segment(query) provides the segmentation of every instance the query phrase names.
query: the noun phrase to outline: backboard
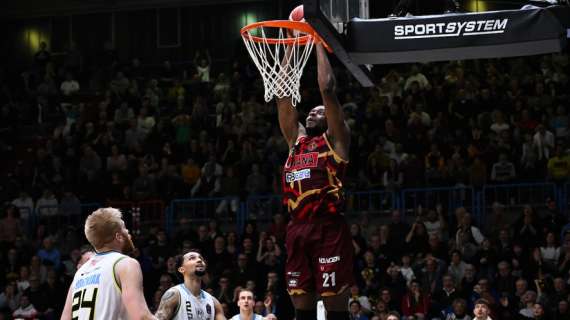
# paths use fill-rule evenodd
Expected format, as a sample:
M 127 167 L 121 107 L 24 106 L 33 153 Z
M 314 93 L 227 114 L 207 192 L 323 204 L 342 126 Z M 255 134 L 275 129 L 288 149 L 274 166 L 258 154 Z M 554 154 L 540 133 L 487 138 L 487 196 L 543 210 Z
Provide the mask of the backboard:
M 364 87 L 374 86 L 369 76 L 368 70 L 363 66 L 357 64 L 351 60 L 344 45 L 346 38 L 346 28 L 350 20 L 355 18 L 360 19 L 369 19 L 369 0 L 303 0 L 304 12 L 305 20 L 314 28 L 333 51 L 336 56 Z
M 337 30 L 340 34 L 344 32 L 344 28 L 347 22 L 354 18 L 369 19 L 369 0 L 320 0 L 319 3 L 320 10 L 329 21 Z
M 463 12 L 375 19 L 368 19 L 368 0 L 303 0 L 305 20 L 314 28 L 333 51 L 336 56 L 361 84 L 366 87 L 373 86 L 368 70 L 364 65 L 426 62 L 456 60 L 524 56 L 559 52 L 567 48 L 570 35 L 570 7 L 566 5 L 555 5 L 544 7 L 528 5 L 515 9 L 483 12 Z

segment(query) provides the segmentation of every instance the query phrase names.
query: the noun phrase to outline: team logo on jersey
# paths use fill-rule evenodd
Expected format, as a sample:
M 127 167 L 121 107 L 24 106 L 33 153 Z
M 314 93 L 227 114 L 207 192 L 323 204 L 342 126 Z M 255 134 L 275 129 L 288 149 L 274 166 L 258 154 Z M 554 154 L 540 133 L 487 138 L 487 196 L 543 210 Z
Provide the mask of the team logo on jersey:
M 307 179 L 311 177 L 311 173 L 310 169 L 306 169 L 302 170 L 293 172 L 287 172 L 286 175 L 286 182 L 289 183 L 302 180 Z
M 300 154 L 289 157 L 285 165 L 285 168 L 291 170 L 295 170 L 307 168 L 313 168 L 317 167 L 318 161 L 318 152 L 312 152 L 310 153 Z
M 297 287 L 298 283 L 298 280 L 296 279 L 290 279 L 288 282 L 288 286 L 291 287 Z

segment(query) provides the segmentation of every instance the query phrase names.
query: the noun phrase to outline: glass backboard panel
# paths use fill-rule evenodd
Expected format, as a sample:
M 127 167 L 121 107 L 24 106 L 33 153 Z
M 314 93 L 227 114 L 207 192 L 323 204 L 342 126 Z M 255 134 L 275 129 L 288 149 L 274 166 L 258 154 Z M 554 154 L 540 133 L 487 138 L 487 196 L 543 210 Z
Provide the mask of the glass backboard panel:
M 339 33 L 343 33 L 345 28 L 345 23 L 355 17 L 367 19 L 369 18 L 369 0 L 320 0 L 320 7 L 322 12 L 329 20 L 333 26 L 337 29 Z

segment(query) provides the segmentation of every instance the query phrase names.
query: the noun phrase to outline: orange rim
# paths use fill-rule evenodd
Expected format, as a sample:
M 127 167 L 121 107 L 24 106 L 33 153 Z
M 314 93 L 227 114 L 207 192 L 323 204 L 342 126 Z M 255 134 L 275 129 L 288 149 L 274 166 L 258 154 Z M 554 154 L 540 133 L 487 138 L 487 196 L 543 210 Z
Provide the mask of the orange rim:
M 299 21 L 281 20 L 271 20 L 269 21 L 256 22 L 243 27 L 241 30 L 242 37 L 256 42 L 274 44 L 293 44 L 306 45 L 312 38 L 316 44 L 317 43 L 323 42 L 319 35 L 316 32 L 308 23 Z M 260 37 L 251 35 L 249 32 L 254 29 L 260 28 L 263 27 L 283 28 L 302 32 L 308 34 L 297 38 L 287 38 L 281 39 Z

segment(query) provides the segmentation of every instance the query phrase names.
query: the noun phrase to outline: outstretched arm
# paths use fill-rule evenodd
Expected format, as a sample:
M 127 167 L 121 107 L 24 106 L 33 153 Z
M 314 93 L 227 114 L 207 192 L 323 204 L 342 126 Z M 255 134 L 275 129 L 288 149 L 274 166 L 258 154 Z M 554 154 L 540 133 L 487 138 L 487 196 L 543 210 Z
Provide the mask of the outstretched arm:
M 215 320 L 226 320 L 226 318 L 224 314 L 223 308 L 220 302 L 215 298 L 213 298 L 214 300 L 215 316 Z
M 325 113 L 328 127 L 327 134 L 330 139 L 334 149 L 337 154 L 347 161 L 349 155 L 350 139 L 350 130 L 345 121 L 343 110 L 336 95 L 336 80 L 326 52 L 322 44 L 316 44 L 318 72 L 318 79 L 319 87 L 325 109 Z
M 303 126 L 298 121 L 298 112 L 292 103 L 291 97 L 284 97 L 282 98 L 277 98 L 278 116 L 280 128 L 283 136 L 287 142 L 289 148 L 292 148 L 296 141 L 299 135 L 304 134 L 305 130 Z M 287 65 L 291 63 L 292 51 L 291 53 L 292 47 L 287 47 L 281 62 L 282 65 Z M 287 66 L 286 70 L 291 66 Z
M 279 125 L 283 136 L 288 144 L 289 148 L 293 147 L 299 135 L 299 130 L 304 130 L 303 126 L 299 124 L 298 119 L 298 113 L 295 107 L 294 108 L 291 101 L 291 97 L 286 97 L 284 98 L 278 98 L 277 102 Z
M 124 258 L 117 263 L 115 267 L 115 272 L 118 278 L 122 293 L 122 299 L 130 319 L 151 320 L 156 320 L 149 310 L 144 297 L 142 281 L 143 280 L 142 271 L 138 262 L 132 258 Z
M 168 320 L 173 319 L 179 306 L 180 302 L 180 293 L 173 288 L 171 288 L 165 292 L 162 297 L 158 308 L 155 315 L 159 320 Z

